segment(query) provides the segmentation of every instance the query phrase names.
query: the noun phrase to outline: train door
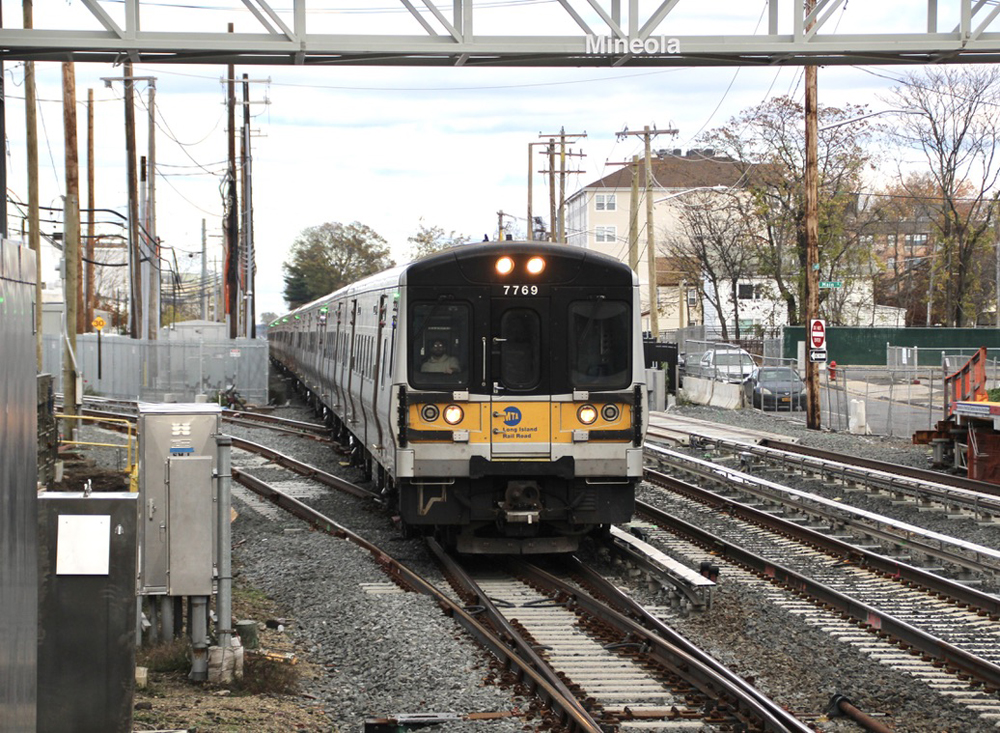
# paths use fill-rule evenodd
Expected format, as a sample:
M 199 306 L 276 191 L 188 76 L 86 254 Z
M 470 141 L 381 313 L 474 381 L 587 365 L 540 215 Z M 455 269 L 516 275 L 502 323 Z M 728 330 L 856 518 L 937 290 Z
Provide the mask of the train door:
M 493 298 L 491 313 L 492 350 L 491 355 L 492 396 L 491 401 L 491 451 L 494 459 L 549 459 L 551 451 L 550 437 L 551 413 L 549 394 L 550 375 L 549 340 L 549 300 L 542 298 L 511 299 L 507 298 Z

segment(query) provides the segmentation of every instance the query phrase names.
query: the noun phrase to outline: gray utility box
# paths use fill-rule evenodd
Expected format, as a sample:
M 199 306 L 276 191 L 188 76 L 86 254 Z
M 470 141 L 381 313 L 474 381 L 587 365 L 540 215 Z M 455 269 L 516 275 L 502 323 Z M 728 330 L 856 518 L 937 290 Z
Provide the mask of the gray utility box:
M 139 452 L 138 473 L 140 501 L 140 556 L 139 592 L 146 595 L 163 594 L 171 596 L 210 596 L 213 591 L 214 570 L 217 566 L 216 531 L 217 523 L 216 438 L 221 428 L 221 407 L 215 404 L 195 403 L 191 404 L 140 404 L 138 424 Z
M 131 732 L 135 673 L 136 579 L 136 541 L 137 497 L 135 493 L 119 492 L 98 493 L 42 492 L 38 498 L 39 576 L 39 603 L 37 733 L 127 733 Z

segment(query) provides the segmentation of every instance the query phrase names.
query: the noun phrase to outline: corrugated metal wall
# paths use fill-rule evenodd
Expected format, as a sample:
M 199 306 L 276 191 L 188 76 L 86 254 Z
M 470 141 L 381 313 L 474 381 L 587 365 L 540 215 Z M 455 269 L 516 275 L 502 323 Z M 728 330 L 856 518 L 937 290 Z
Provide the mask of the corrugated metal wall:
M 10 241 L 0 241 L 0 405 L 0 484 L 0 733 L 34 733 L 36 729 L 38 607 L 36 417 L 36 371 L 33 306 L 35 275 L 34 253 Z
M 886 365 L 886 344 L 893 346 L 916 347 L 921 350 L 920 365 L 940 366 L 940 352 L 958 349 L 972 349 L 984 346 L 991 350 L 1000 349 L 1000 328 L 893 328 L 828 326 L 826 331 L 828 359 L 835 361 L 840 365 Z M 797 358 L 797 343 L 805 340 L 805 328 L 801 326 L 791 326 L 784 329 L 783 353 L 786 358 Z

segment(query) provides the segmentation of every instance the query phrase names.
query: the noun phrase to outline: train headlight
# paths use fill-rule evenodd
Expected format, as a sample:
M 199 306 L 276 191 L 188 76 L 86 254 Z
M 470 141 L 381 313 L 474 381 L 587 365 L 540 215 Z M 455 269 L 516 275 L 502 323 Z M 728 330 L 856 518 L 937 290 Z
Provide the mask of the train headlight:
M 592 405 L 587 404 L 580 407 L 577 414 L 580 422 L 586 425 L 591 425 L 596 421 L 598 414 L 597 409 Z
M 532 257 L 527 264 L 527 270 L 529 274 L 536 275 L 540 274 L 545 268 L 545 260 L 540 257 Z
M 506 275 L 513 271 L 514 267 L 514 262 L 512 258 L 508 256 L 503 256 L 497 260 L 495 265 L 497 272 L 501 275 Z
M 455 425 L 461 422 L 464 416 L 464 413 L 462 409 L 459 405 L 452 404 L 444 408 L 444 418 L 447 423 L 451 425 Z
M 426 404 L 421 410 L 421 417 L 427 422 L 433 422 L 439 417 L 440 411 L 438 407 L 431 404 Z
M 613 404 L 607 404 L 602 407 L 601 412 L 602 417 L 608 422 L 612 422 L 618 419 L 620 411 L 617 405 Z

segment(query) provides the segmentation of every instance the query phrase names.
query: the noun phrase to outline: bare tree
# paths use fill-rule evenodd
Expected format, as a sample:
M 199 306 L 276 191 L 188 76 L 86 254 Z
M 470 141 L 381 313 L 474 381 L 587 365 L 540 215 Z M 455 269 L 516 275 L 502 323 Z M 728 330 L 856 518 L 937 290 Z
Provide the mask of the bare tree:
M 961 326 L 975 318 L 982 279 L 976 275 L 984 253 L 994 241 L 992 232 L 997 196 L 995 189 L 1000 172 L 997 147 L 1000 142 L 1000 70 L 993 66 L 960 67 L 934 66 L 906 74 L 902 85 L 895 87 L 885 100 L 890 104 L 906 111 L 890 131 L 890 138 L 900 145 L 920 151 L 924 155 L 935 190 L 931 205 L 935 212 L 933 223 L 937 231 L 938 248 L 931 265 L 931 299 L 942 297 L 947 320 L 952 326 Z M 910 183 L 921 179 L 905 178 L 901 173 L 902 186 L 908 190 Z M 912 196 L 926 195 L 926 191 L 914 190 Z
M 704 134 L 702 142 L 727 152 L 745 170 L 741 187 L 748 195 L 738 198 L 750 232 L 756 241 L 758 274 L 772 279 L 786 308 L 790 324 L 800 324 L 804 318 L 806 253 L 804 185 L 804 116 L 802 104 L 788 97 L 777 97 L 742 112 L 722 127 Z M 820 197 L 819 218 L 821 279 L 838 279 L 862 269 L 870 255 L 858 232 L 858 192 L 864 171 L 873 161 L 867 146 L 872 136 L 872 127 L 866 120 L 854 120 L 866 112 L 865 106 L 849 105 L 842 108 L 819 107 L 819 176 Z M 821 293 L 821 308 L 827 295 Z
M 730 339 L 728 325 L 730 318 L 734 326 L 734 339 L 740 339 L 739 282 L 755 274 L 755 257 L 752 237 L 743 213 L 735 203 L 735 197 L 710 193 L 694 194 L 678 207 L 678 227 L 660 240 L 664 241 L 663 254 L 676 263 L 685 279 L 696 284 L 703 301 L 714 309 L 721 325 L 721 337 L 725 342 Z M 728 293 L 729 298 L 724 298 L 722 293 Z M 727 300 L 731 307 L 731 313 L 727 307 Z

